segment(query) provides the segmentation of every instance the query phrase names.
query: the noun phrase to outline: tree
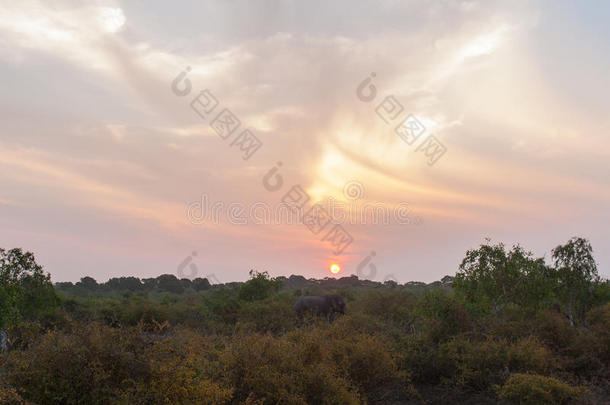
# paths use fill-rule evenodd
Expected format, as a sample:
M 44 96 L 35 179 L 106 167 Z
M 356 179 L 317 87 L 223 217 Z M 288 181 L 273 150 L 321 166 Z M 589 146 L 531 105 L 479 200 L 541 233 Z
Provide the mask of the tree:
M 157 287 L 161 290 L 177 294 L 181 294 L 184 290 L 184 287 L 180 281 L 176 276 L 169 274 L 164 274 L 157 277 L 156 282 Z
M 196 278 L 192 281 L 192 285 L 195 290 L 196 291 L 200 291 L 210 289 L 211 285 L 207 278 L 198 278 L 200 277 Z
M 103 288 L 108 291 L 117 290 L 127 290 L 133 292 L 140 291 L 143 287 L 143 286 L 139 278 L 131 276 L 130 277 L 110 278 L 107 282 L 103 284 Z
M 593 300 L 593 287 L 600 279 L 597 270 L 597 266 L 593 256 L 593 250 L 591 245 L 588 240 L 578 237 L 573 237 L 564 245 L 557 246 L 552 252 L 555 268 L 555 276 L 557 280 L 557 294 L 562 303 L 567 304 L 567 316 L 572 326 L 577 326 L 576 317 L 583 326 L 586 326 L 585 318 L 586 312 Z
M 191 280 L 187 278 L 183 278 L 179 280 L 184 290 L 189 289 L 187 288 L 192 288 L 193 285 Z
M 76 285 L 83 288 L 88 290 L 93 291 L 97 290 L 99 286 L 97 282 L 94 278 L 87 276 L 84 277 L 79 280 L 81 281 L 76 283 Z
M 506 251 L 504 244 L 500 243 L 495 245 L 485 244 L 481 245 L 479 249 L 467 251 L 466 256 L 460 265 L 453 284 L 457 292 L 472 312 L 485 317 L 485 323 L 502 311 L 507 305 L 512 304 L 532 308 L 540 306 L 552 290 L 548 277 L 548 269 L 542 258 L 534 258 L 532 254 L 518 245 L 513 246 L 512 250 Z
M 58 301 L 48 273 L 44 273 L 42 267 L 36 263 L 34 254 L 30 252 L 24 252 L 18 248 L 7 250 L 0 248 L 0 330 L 4 330 L 15 324 L 22 318 L 35 316 L 42 311 L 57 305 Z
M 238 294 L 238 298 L 245 301 L 250 301 L 261 300 L 266 298 L 280 289 L 282 285 L 282 281 L 269 277 L 268 272 L 258 272 L 254 270 L 249 270 L 250 279 L 241 286 Z

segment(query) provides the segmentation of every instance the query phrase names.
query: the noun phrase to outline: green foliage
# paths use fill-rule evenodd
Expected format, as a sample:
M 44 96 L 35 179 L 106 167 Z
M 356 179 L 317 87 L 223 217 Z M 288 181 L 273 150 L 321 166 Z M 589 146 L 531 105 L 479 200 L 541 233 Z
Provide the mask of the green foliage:
M 212 291 L 207 295 L 205 297 L 205 302 L 215 320 L 217 320 L 225 324 L 233 325 L 238 321 L 241 304 L 237 298 L 236 293 L 233 289 L 224 288 L 226 289 L 217 289 Z
M 573 326 L 577 323 L 576 317 L 581 324 L 585 324 L 585 315 L 587 310 L 593 302 L 593 296 L 594 283 L 600 282 L 596 263 L 593 257 L 593 249 L 589 242 L 585 239 L 576 237 L 571 239 L 564 245 L 557 246 L 552 252 L 555 266 L 555 276 L 557 280 L 557 294 L 561 301 L 567 305 L 568 317 Z
M 81 287 L 87 290 L 94 291 L 99 288 L 99 286 L 96 280 L 91 277 L 87 276 L 82 278 L 81 278 L 79 283 L 77 283 L 77 286 Z
M 205 278 L 197 278 L 193 280 L 192 285 L 193 289 L 196 291 L 201 291 L 209 289 L 211 286 L 210 282 Z
M 246 331 L 253 331 L 261 333 L 268 333 L 277 334 L 285 332 L 293 328 L 295 324 L 293 317 L 293 311 L 291 307 L 293 299 L 290 295 L 284 294 L 280 295 L 276 295 L 265 300 L 243 303 L 240 308 L 238 315 L 238 329 Z
M 282 281 L 269 277 L 268 272 L 258 272 L 250 269 L 250 279 L 240 287 L 238 296 L 240 300 L 251 301 L 262 300 L 279 291 L 282 285 Z
M 504 245 L 501 243 L 496 245 L 482 244 L 479 249 L 468 251 L 460 266 L 460 271 L 456 274 L 454 285 L 455 290 L 474 314 L 490 318 L 494 317 L 508 305 L 513 304 L 536 308 L 540 307 L 545 297 L 551 293 L 550 280 L 547 276 L 548 270 L 542 258 L 534 259 L 531 253 L 516 245 L 511 250 L 507 252 Z
M 470 316 L 466 310 L 454 296 L 439 290 L 424 293 L 418 305 L 417 310 L 419 322 L 424 328 L 427 334 L 427 338 L 434 343 L 438 343 L 449 339 L 454 336 L 470 331 L 472 328 L 472 321 Z
M 607 281 L 584 277 L 589 293 L 574 297 L 573 306 L 580 328 L 570 326 L 561 276 L 518 246 L 508 251 L 500 244 L 469 251 L 456 278 L 456 290 L 447 283 L 397 285 L 358 281 L 355 277 L 314 281 L 295 276 L 272 278 L 266 273 L 251 272 L 248 282 L 209 286 L 207 279 L 186 280 L 167 275 L 141 280 L 134 277 L 113 278 L 102 284 L 87 276 L 79 282 L 58 284 L 60 306 L 44 310 L 23 304 L 34 299 L 38 285 L 14 281 L 2 285 L 5 303 L 13 302 L 21 321 L 7 328 L 12 341 L 10 351 L 0 354 L 0 403 L 88 404 L 92 403 L 169 404 L 339 404 L 430 403 L 567 403 L 585 400 L 585 391 L 555 379 L 589 385 L 593 403 L 607 397 L 610 357 L 610 298 Z M 291 304 L 303 293 L 339 293 L 347 299 L 347 314 L 330 324 L 317 316 L 298 324 Z M 581 261 L 563 259 L 555 265 L 576 269 Z M 32 260 L 13 260 L 5 263 L 23 263 L 41 274 Z M 585 311 L 586 324 L 582 321 L 580 311 Z
M 165 274 L 157 277 L 157 286 L 161 291 L 165 291 L 178 294 L 182 293 L 184 290 L 184 285 L 173 275 L 169 274 Z
M 44 311 L 57 305 L 57 298 L 50 280 L 50 275 L 44 273 L 42 267 L 36 263 L 33 253 L 25 252 L 18 248 L 7 250 L 0 248 L 0 330 L 15 324 L 20 318 L 32 318 Z
M 139 279 L 135 277 L 121 277 L 119 278 L 112 278 L 107 281 L 104 286 L 105 289 L 121 291 L 119 290 L 127 290 L 133 292 L 139 291 L 143 289 L 143 286 Z M 95 280 L 92 281 L 95 282 Z
M 407 329 L 412 325 L 415 319 L 415 309 L 417 301 L 416 297 L 409 292 L 405 291 L 384 290 L 371 290 L 362 292 L 351 308 L 362 311 L 365 314 L 373 316 L 376 318 L 385 320 L 404 328 Z
M 544 404 L 560 404 L 581 403 L 588 390 L 584 387 L 573 387 L 560 381 L 555 378 L 532 374 L 516 374 L 509 377 L 503 386 L 497 388 L 499 398 L 510 403 L 539 405 Z

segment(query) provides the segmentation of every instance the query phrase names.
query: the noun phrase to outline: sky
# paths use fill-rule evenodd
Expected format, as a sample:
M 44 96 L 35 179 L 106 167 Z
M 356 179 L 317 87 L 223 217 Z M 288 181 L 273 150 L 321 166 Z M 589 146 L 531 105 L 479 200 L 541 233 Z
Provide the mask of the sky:
M 100 281 L 123 276 L 154 277 L 162 274 L 209 278 L 214 282 L 243 281 L 251 268 L 275 276 L 296 274 L 318 278 L 355 274 L 368 279 L 430 282 L 455 273 L 466 252 L 487 241 L 519 244 L 550 262 L 552 249 L 575 235 L 590 239 L 601 276 L 610 276 L 610 137 L 610 7 L 606 1 L 237 1 L 145 2 L 101 1 L 23 1 L 0 1 L 0 247 L 31 250 L 55 281 L 77 281 L 88 274 Z M 328 271 L 334 262 L 342 268 L 337 275 Z

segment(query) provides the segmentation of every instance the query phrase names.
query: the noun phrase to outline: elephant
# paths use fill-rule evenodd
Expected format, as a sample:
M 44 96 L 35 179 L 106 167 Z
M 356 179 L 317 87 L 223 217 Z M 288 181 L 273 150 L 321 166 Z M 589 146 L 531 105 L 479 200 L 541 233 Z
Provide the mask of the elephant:
M 295 311 L 301 320 L 305 313 L 311 313 L 315 315 L 325 315 L 329 323 L 334 313 L 346 314 L 346 306 L 345 302 L 341 296 L 336 294 L 329 294 L 331 295 L 311 296 L 303 296 L 298 298 L 294 303 L 292 307 Z

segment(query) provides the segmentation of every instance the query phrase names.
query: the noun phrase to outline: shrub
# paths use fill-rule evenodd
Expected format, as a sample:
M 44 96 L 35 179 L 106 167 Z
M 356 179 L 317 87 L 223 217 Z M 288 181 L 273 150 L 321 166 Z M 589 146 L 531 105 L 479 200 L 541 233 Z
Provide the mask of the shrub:
M 268 404 L 305 404 L 309 403 L 330 404 L 338 403 L 347 404 L 359 404 L 358 396 L 354 389 L 344 378 L 340 377 L 330 362 L 329 352 L 323 347 L 320 340 L 313 341 L 304 336 L 305 340 L 302 345 L 288 338 L 274 338 L 269 335 L 247 334 L 249 335 L 236 335 L 222 355 L 220 359 L 233 387 L 235 387 L 234 400 L 242 403 L 248 400 Z M 307 361 L 314 352 L 316 361 Z
M 206 404 L 210 405 L 230 403 L 233 390 L 226 382 L 221 379 L 217 371 L 219 365 L 214 361 L 218 356 L 218 352 L 212 341 L 187 331 L 179 331 L 170 338 L 156 341 L 147 353 L 147 362 L 149 373 L 146 378 L 134 379 L 123 392 L 122 397 L 127 403 L 142 404 Z
M 234 325 L 237 321 L 239 317 L 239 312 L 241 305 L 237 299 L 233 290 L 226 288 L 214 290 L 204 296 L 204 301 L 206 306 L 209 310 L 214 320 L 227 325 Z
M 607 326 L 610 325 L 610 303 L 593 309 L 589 312 L 588 317 L 590 326 L 596 341 L 600 348 L 598 355 L 600 360 L 604 364 L 610 364 L 610 328 Z
M 416 304 L 416 297 L 412 294 L 408 292 L 403 292 L 392 290 L 384 289 L 382 290 L 374 290 L 361 293 L 357 301 L 350 305 L 351 308 L 367 315 L 373 316 L 374 318 L 392 322 L 407 330 L 414 319 L 414 311 Z
M 589 393 L 587 389 L 583 387 L 573 387 L 554 378 L 531 374 L 514 374 L 508 378 L 504 385 L 500 387 L 496 387 L 499 399 L 504 400 L 510 403 L 521 404 L 559 404 L 580 403 L 583 399 L 585 395 Z
M 268 272 L 257 272 L 253 270 L 250 270 L 250 279 L 241 286 L 239 290 L 238 297 L 240 300 L 249 301 L 253 301 L 265 299 L 280 289 L 282 285 L 282 281 L 269 277 Z
M 409 335 L 411 336 L 402 337 L 399 343 L 400 352 L 399 356 L 402 367 L 410 373 L 414 382 L 429 385 L 433 385 L 449 378 L 455 374 L 455 364 L 446 356 L 442 356 L 437 346 L 433 344 L 423 335 Z
M 446 363 L 451 364 L 454 371 L 453 381 L 458 387 L 477 390 L 485 390 L 502 381 L 509 374 L 513 372 L 528 372 L 547 373 L 555 367 L 555 361 L 550 351 L 538 342 L 535 338 L 529 337 L 515 343 L 510 343 L 503 339 L 498 340 L 488 339 L 481 341 L 456 338 L 440 346 L 441 355 Z
M 8 386 L 6 386 L 0 383 L 0 404 L 13 405 L 18 405 L 25 404 L 25 402 L 21 396 L 20 396 L 15 388 Z
M 419 322 L 424 329 L 429 339 L 434 343 L 445 341 L 456 335 L 472 330 L 472 322 L 468 313 L 460 303 L 452 296 L 440 291 L 434 291 L 425 293 L 418 304 L 417 312 L 421 320 Z
M 286 295 L 277 295 L 266 300 L 244 303 L 241 308 L 239 314 L 238 329 L 244 331 L 253 331 L 261 333 L 269 333 L 276 334 L 283 333 L 295 327 L 295 314 L 290 305 L 292 298 Z
M 6 365 L 8 383 L 23 390 L 23 397 L 36 403 L 106 403 L 113 398 L 117 398 L 123 382 L 131 379 L 145 377 L 149 372 L 147 366 L 137 354 L 146 347 L 143 341 L 122 331 L 95 324 L 91 324 L 81 329 L 76 329 L 70 334 L 52 331 L 44 334 L 36 344 L 32 344 L 27 351 L 12 351 L 8 353 Z
M 330 348 L 333 360 L 342 371 L 341 375 L 346 375 L 357 386 L 364 396 L 370 400 L 379 401 L 385 400 L 387 395 L 393 395 L 392 389 L 398 387 L 406 392 L 411 391 L 409 374 L 405 371 L 400 371 L 392 355 L 388 350 L 391 344 L 378 336 L 362 334 L 356 334 L 344 338 L 335 340 Z
M 589 315 L 592 323 L 593 334 L 589 331 L 572 327 L 566 317 L 558 312 L 546 311 L 537 316 L 535 330 L 541 341 L 557 354 L 561 367 L 566 371 L 582 376 L 589 376 L 598 375 L 606 370 L 609 357 L 607 325 L 604 320 L 603 307 L 592 310 Z

